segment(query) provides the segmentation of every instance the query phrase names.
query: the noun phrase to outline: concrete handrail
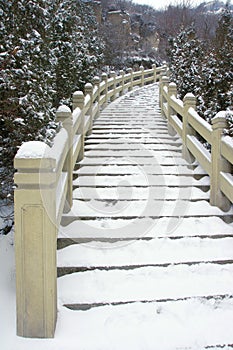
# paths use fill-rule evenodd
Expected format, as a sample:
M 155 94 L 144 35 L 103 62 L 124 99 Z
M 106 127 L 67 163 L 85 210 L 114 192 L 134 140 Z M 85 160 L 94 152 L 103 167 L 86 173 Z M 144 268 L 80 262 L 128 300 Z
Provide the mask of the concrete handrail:
M 104 72 L 101 77 L 95 77 L 92 84 L 85 84 L 84 94 L 80 91 L 74 92 L 72 111 L 66 106 L 59 107 L 56 114 L 56 118 L 62 125 L 61 129 L 54 139 L 54 143 L 51 148 L 42 142 L 26 142 L 21 146 L 14 159 L 16 188 L 15 193 L 15 240 L 16 274 L 17 326 L 17 334 L 26 337 L 46 338 L 54 336 L 57 315 L 56 252 L 56 246 L 57 234 L 63 211 L 72 207 L 72 194 L 73 172 L 76 162 L 83 158 L 84 150 L 84 136 L 91 133 L 93 120 L 98 117 L 100 111 L 110 101 L 130 90 L 137 85 L 142 86 L 146 83 L 152 83 L 159 80 L 160 74 L 165 71 L 166 67 L 154 67 L 145 71 L 142 66 L 137 73 L 130 69 L 126 72 L 121 71 L 118 76 L 115 72 L 110 72 L 110 78 Z
M 161 113 L 168 122 L 168 129 L 171 134 L 178 133 L 182 139 L 182 154 L 184 158 L 191 163 L 196 159 L 207 173 L 210 177 L 210 204 L 220 207 L 223 210 L 227 211 L 233 202 L 233 177 L 232 173 L 233 167 L 233 139 L 228 136 L 224 136 L 223 132 L 226 127 L 226 112 L 224 111 L 218 113 L 212 120 L 212 126 L 196 112 L 196 99 L 194 95 L 190 93 L 186 94 L 182 102 L 177 96 L 177 87 L 175 83 L 169 81 L 168 75 L 162 74 L 160 80 L 160 101 Z M 211 147 L 211 152 L 204 147 L 203 142 L 199 141 L 201 136 Z

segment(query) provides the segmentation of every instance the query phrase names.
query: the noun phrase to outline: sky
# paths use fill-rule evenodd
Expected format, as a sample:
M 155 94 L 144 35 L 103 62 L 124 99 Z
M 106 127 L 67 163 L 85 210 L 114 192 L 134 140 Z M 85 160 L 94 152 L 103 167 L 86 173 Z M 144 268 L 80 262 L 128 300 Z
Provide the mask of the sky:
M 172 3 L 173 4 L 182 3 L 182 0 L 133 0 L 134 3 L 143 4 L 149 5 L 155 7 L 153 8 L 159 9 L 163 8 Z M 201 3 L 205 1 L 206 0 L 190 0 L 191 4 L 195 6 L 200 4 Z

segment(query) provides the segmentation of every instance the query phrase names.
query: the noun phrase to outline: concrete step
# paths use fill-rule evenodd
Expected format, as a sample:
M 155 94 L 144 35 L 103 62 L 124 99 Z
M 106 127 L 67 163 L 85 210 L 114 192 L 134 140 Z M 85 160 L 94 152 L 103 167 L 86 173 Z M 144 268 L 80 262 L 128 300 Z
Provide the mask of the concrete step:
M 57 267 L 65 269 L 69 267 L 72 269 L 76 268 L 85 269 L 118 270 L 116 269 L 127 270 L 132 270 L 140 267 L 153 266 L 153 267 L 160 266 L 165 267 L 170 265 L 183 264 L 192 265 L 205 262 L 210 263 L 223 264 L 228 264 L 233 261 L 232 249 L 233 243 L 233 236 L 213 239 L 212 238 L 190 237 L 185 237 L 175 240 L 168 237 L 151 239 L 152 240 L 133 240 L 109 242 L 93 241 L 86 242 L 82 244 L 72 244 L 58 251 L 57 256 Z M 143 256 L 140 252 L 144 252 Z
M 97 122 L 94 123 L 93 128 L 93 133 L 96 133 L 96 131 L 103 130 L 109 131 L 110 130 L 118 131 L 119 130 L 132 130 L 132 129 L 140 131 L 143 130 L 143 129 L 145 125 L 149 127 L 150 125 L 154 130 L 158 130 L 161 127 L 166 128 L 167 126 L 167 122 L 163 121 L 152 122 L 148 123 L 148 122 L 143 124 L 137 125 L 135 125 L 135 122 L 130 123 L 125 121 L 125 122 L 122 126 L 122 123 L 120 123 L 112 122 L 108 124 Z
M 232 331 L 233 315 L 233 301 L 231 297 L 212 296 L 208 297 L 199 297 L 173 301 L 168 301 L 140 302 L 116 305 L 113 304 L 102 306 L 85 311 L 73 311 L 61 306 L 62 317 L 57 326 L 63 329 L 63 333 L 67 339 L 77 339 L 80 349 L 97 349 L 97 345 L 100 350 L 119 349 L 129 349 L 140 350 L 144 349 L 149 350 L 173 350 L 182 349 L 201 350 L 209 348 L 229 350 L 233 341 Z M 81 289 L 79 285 L 77 289 Z
M 92 200 L 88 202 L 74 199 L 72 209 L 67 214 L 63 214 L 62 222 L 66 222 L 68 223 L 81 218 L 84 219 L 82 220 L 108 218 L 114 220 L 120 219 L 133 220 L 139 218 L 150 218 L 157 219 L 163 217 L 197 217 L 199 218 L 209 216 L 221 216 L 232 221 L 233 217 L 233 207 L 229 212 L 224 212 L 218 208 L 210 206 L 209 203 L 203 200 L 192 202 L 185 200 L 169 200 L 171 201 L 163 200 L 164 201 L 153 200 L 149 197 L 146 201 L 137 200 L 125 201 L 100 201 Z
M 180 152 L 181 150 L 181 146 L 179 145 L 169 145 L 164 143 L 156 144 L 140 144 L 132 143 L 132 144 L 125 141 L 123 142 L 125 143 L 118 144 L 112 143 L 114 144 L 108 143 L 102 143 L 95 145 L 85 145 L 85 152 L 92 150 L 96 152 L 99 151 L 103 152 L 112 150 L 114 151 L 121 152 L 126 150 L 129 151 L 137 150 L 141 152 L 141 151 L 146 150 L 160 151 L 171 152 Z
M 89 303 L 75 304 L 64 304 L 64 306 L 70 310 L 77 311 L 86 311 L 94 308 L 112 306 L 123 306 L 131 304 L 135 304 L 139 302 L 145 304 L 157 303 L 159 304 L 171 302 L 176 303 L 181 301 L 185 301 L 202 300 L 203 302 L 207 302 L 208 300 L 212 300 L 212 302 L 216 303 L 223 300 L 228 301 L 232 299 L 233 297 L 230 295 L 224 294 L 222 295 L 211 295 L 205 296 L 191 297 L 173 298 L 157 299 L 149 301 L 147 300 L 134 301 L 118 302 L 111 302 L 93 303 L 87 304 Z
M 76 171 L 74 171 L 74 174 L 87 174 L 94 175 L 104 173 L 106 176 L 107 174 L 112 175 L 116 174 L 121 175 L 139 174 L 142 173 L 158 175 L 160 174 L 167 175 L 184 175 L 189 176 L 202 175 L 206 175 L 205 171 L 201 168 L 195 169 L 191 169 L 186 166 L 178 165 L 172 165 L 170 166 L 166 165 L 162 166 L 157 164 L 152 166 L 148 165 L 143 165 L 145 166 L 134 164 L 128 165 L 112 163 L 113 164 L 104 164 L 101 166 L 96 165 L 82 166 Z
M 203 192 L 200 188 L 196 187 L 191 188 L 187 187 L 167 187 L 161 186 L 159 187 L 153 187 L 146 189 L 143 187 L 137 187 L 133 188 L 127 187 L 122 188 L 102 187 L 95 188 L 91 187 L 87 187 L 77 188 L 73 191 L 73 198 L 83 200 L 95 200 L 104 201 L 106 205 L 112 205 L 116 203 L 116 201 L 141 201 L 150 199 L 151 200 L 159 200 L 163 201 L 168 200 L 187 200 L 191 201 L 204 200 L 209 200 L 209 192 Z
M 96 270 L 70 274 L 60 277 L 58 280 L 59 300 L 64 304 L 79 304 L 104 303 L 142 301 L 166 300 L 193 297 L 207 297 L 210 295 L 232 295 L 233 275 L 233 264 L 228 264 L 200 263 L 192 265 L 183 264 L 179 265 L 170 265 L 166 267 L 140 267 L 133 270 L 111 270 L 107 271 L 101 270 Z
M 170 138 L 160 140 L 156 138 L 154 139 L 143 139 L 143 137 L 140 141 L 141 144 L 144 145 L 153 145 L 151 146 L 158 144 L 165 143 L 165 140 L 167 145 L 177 146 L 178 147 L 182 145 L 182 144 L 179 139 L 176 139 Z M 86 138 L 85 141 L 85 145 L 100 144 L 106 144 L 117 145 L 122 144 L 122 143 L 121 139 L 113 138 L 115 139 L 109 138 L 104 138 L 106 139 L 98 138 L 90 139 L 92 138 Z M 131 138 L 132 139 L 124 139 L 125 143 L 131 145 L 138 144 L 140 140 Z
M 79 166 L 90 165 L 114 164 L 121 165 L 143 165 L 141 166 L 148 165 L 162 165 L 160 166 L 167 165 L 183 165 L 187 166 L 191 168 L 196 165 L 197 165 L 197 163 L 193 163 L 189 165 L 188 164 L 185 160 L 180 157 L 176 157 L 170 156 L 165 157 L 158 154 L 155 158 L 155 156 L 147 157 L 138 157 L 135 153 L 135 156 L 127 157 L 119 157 L 115 155 L 114 157 L 106 157 L 108 156 L 99 157 L 93 158 L 95 157 L 86 157 L 81 161 L 77 163 Z
M 113 240 L 146 239 L 169 237 L 173 239 L 178 239 L 184 237 L 209 237 L 213 238 L 229 236 L 233 235 L 233 223 L 225 223 L 223 220 L 224 217 L 213 216 L 191 217 L 187 217 L 183 216 L 179 217 L 164 217 L 155 219 L 147 217 L 137 218 L 133 220 L 125 218 L 112 220 L 113 219 L 105 217 L 98 219 L 94 218 L 87 220 L 72 220 L 68 217 L 66 223 L 63 217 L 62 224 L 59 228 L 59 232 L 58 237 L 64 239 L 73 239 L 78 241 L 84 239 L 109 241 Z
M 120 187 L 156 187 L 160 186 L 177 187 L 184 187 L 197 186 L 195 187 L 209 186 L 209 177 L 205 176 L 199 180 L 195 180 L 193 177 L 189 176 L 189 177 L 182 175 L 153 175 L 142 172 L 140 174 L 126 175 L 101 175 L 93 177 L 94 176 L 81 176 L 73 181 L 73 186 L 76 187 Z

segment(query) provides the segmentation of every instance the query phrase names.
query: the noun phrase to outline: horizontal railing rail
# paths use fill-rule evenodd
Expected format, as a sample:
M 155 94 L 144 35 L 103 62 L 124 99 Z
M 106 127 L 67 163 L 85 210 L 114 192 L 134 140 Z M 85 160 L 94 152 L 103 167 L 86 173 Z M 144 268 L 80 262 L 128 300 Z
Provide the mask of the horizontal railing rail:
M 160 104 L 162 116 L 167 119 L 168 125 L 168 129 L 171 134 L 178 133 L 182 139 L 182 154 L 185 159 L 191 163 L 196 159 L 210 177 L 210 204 L 217 206 L 226 211 L 229 209 L 233 202 L 233 177 L 232 173 L 233 167 L 233 139 L 223 133 L 227 126 L 226 119 L 226 111 L 219 112 L 212 120 L 212 125 L 202 118 L 196 111 L 196 97 L 191 93 L 186 94 L 182 102 L 177 96 L 177 87 L 175 83 L 169 81 L 169 77 L 165 75 L 160 77 Z M 204 143 L 210 144 L 208 150 L 204 145 Z
M 16 188 L 15 193 L 15 241 L 16 275 L 17 327 L 17 334 L 21 336 L 41 338 L 53 337 L 56 325 L 57 309 L 56 264 L 56 243 L 58 230 L 63 212 L 72 207 L 72 194 L 73 172 L 76 163 L 83 158 L 84 150 L 84 137 L 92 132 L 93 120 L 98 117 L 99 113 L 109 102 L 131 90 L 137 85 L 141 86 L 158 81 L 161 74 L 166 71 L 166 66 L 160 67 L 153 66 L 153 68 L 146 70 L 142 67 L 136 72 L 129 68 L 126 72 L 120 71 L 118 75 L 111 71 L 109 78 L 105 72 L 99 77 L 93 78 L 93 84 L 87 83 L 83 92 L 79 91 L 74 92 L 72 110 L 66 106 L 60 106 L 57 111 L 56 118 L 61 124 L 61 129 L 56 136 L 52 148 L 40 141 L 26 142 L 21 146 L 14 159 Z

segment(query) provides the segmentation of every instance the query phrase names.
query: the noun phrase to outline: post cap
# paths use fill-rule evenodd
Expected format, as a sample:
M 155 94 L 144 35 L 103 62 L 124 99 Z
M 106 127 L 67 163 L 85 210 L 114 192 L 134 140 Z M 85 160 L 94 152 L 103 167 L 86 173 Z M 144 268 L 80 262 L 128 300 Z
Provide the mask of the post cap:
M 75 99 L 79 99 L 80 100 L 84 99 L 84 95 L 82 91 L 75 91 L 73 94 L 73 98 Z
M 99 85 L 100 83 L 100 78 L 97 76 L 96 75 L 93 79 L 94 86 L 95 85 Z
M 214 118 L 213 117 L 211 121 L 213 128 L 214 129 L 222 129 L 226 128 L 227 124 L 226 117 L 227 112 L 225 111 L 221 111 L 219 112 L 218 112 Z
M 106 73 L 102 73 L 101 77 L 103 81 L 104 80 L 107 80 L 108 78 L 107 74 Z
M 184 97 L 183 101 L 185 106 L 186 105 L 187 105 L 191 107 L 195 107 L 196 105 L 196 97 L 191 93 L 187 93 Z
M 84 88 L 85 92 L 85 94 L 92 94 L 93 90 L 93 87 L 91 83 L 86 83 Z
M 64 105 L 60 105 L 62 106 L 59 106 L 56 112 L 56 120 L 59 121 L 63 121 L 65 119 L 70 117 L 72 112 L 71 113 L 71 109 L 68 106 Z
M 162 76 L 162 79 L 161 80 L 163 84 L 168 84 L 169 82 L 169 78 L 166 76 Z

